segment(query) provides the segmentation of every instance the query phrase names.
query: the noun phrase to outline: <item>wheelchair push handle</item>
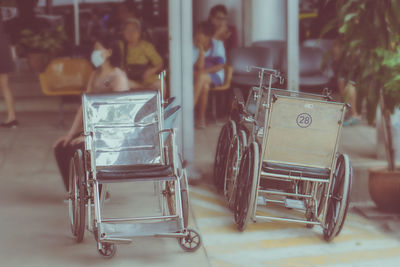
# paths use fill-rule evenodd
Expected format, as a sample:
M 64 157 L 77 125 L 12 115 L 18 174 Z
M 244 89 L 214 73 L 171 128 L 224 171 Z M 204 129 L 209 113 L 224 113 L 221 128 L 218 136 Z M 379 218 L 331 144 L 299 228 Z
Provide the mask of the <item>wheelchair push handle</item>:
M 162 104 L 165 104 L 164 97 L 165 84 L 166 70 L 163 70 L 159 73 L 158 78 L 160 80 L 161 84 L 160 93 L 161 91 L 161 100 Z
M 260 83 L 260 85 L 262 85 L 265 75 L 269 75 L 273 78 L 279 79 L 280 84 L 283 84 L 284 80 L 284 78 L 278 70 L 267 68 L 260 67 L 254 66 L 247 66 L 246 70 L 248 71 L 246 72 L 250 72 L 253 70 L 257 70 L 259 75 Z

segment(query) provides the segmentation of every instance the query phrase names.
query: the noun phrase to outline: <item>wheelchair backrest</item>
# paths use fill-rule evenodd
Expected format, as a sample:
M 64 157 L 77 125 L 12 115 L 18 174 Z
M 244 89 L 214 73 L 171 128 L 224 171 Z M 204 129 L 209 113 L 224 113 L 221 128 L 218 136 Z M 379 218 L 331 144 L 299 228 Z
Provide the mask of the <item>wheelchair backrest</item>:
M 85 142 L 86 149 L 92 150 L 92 154 L 95 158 L 95 167 L 134 165 L 163 164 L 162 145 L 163 140 L 160 137 L 160 131 L 162 127 L 163 120 L 161 118 L 161 99 L 158 91 L 142 91 L 138 92 L 130 92 L 103 94 L 84 94 L 82 98 L 82 102 L 84 118 L 84 134 L 92 136 L 93 143 Z
M 263 162 L 281 163 L 305 166 L 319 168 L 331 168 L 337 148 L 341 127 L 345 110 L 345 104 L 339 103 L 294 97 L 282 96 L 277 96 L 271 103 L 271 114 L 266 126 L 268 130 L 263 132 L 266 144 L 263 158 Z

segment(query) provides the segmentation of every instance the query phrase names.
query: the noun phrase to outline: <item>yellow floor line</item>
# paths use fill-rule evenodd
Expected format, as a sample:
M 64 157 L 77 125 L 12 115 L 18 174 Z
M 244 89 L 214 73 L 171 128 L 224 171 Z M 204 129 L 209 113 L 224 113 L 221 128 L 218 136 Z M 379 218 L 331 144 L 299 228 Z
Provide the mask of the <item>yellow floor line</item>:
M 235 251 L 254 250 L 276 248 L 280 248 L 300 246 L 309 245 L 320 244 L 325 245 L 327 244 L 322 235 L 315 232 L 312 236 L 308 236 L 291 238 L 287 238 L 272 240 L 265 240 L 244 242 L 240 242 L 240 240 L 238 237 L 238 242 L 226 244 L 222 247 L 220 243 L 218 246 L 206 246 L 208 251 L 213 251 L 213 253 L 223 254 L 224 253 L 234 253 Z M 340 235 L 333 240 L 332 243 L 342 243 L 354 240 L 354 242 L 370 240 L 375 240 L 385 239 L 388 237 L 378 233 L 373 233 L 367 236 L 358 234 L 354 234 Z M 265 234 L 265 237 L 268 238 L 268 234 Z
M 222 207 L 226 207 L 226 202 L 221 198 L 216 196 L 216 198 L 203 195 L 196 192 L 190 192 L 190 197 L 196 199 L 206 201 L 206 202 L 214 204 Z
M 211 259 L 211 265 L 214 267 L 239 267 L 240 265 L 233 264 L 229 262 L 224 261 L 215 259 Z
M 192 203 L 191 208 L 192 206 L 192 211 L 195 216 L 195 218 L 201 219 L 202 218 L 208 218 L 221 217 L 225 217 L 229 216 L 229 213 L 221 211 L 218 211 L 200 206 Z
M 293 266 L 297 267 L 308 266 L 317 266 L 326 265 L 334 263 L 336 264 L 345 263 L 358 262 L 361 260 L 363 261 L 380 259 L 385 258 L 394 258 L 400 256 L 400 248 L 390 248 L 388 249 L 378 249 L 361 251 L 357 251 L 353 252 L 351 251 L 343 253 L 337 253 L 325 255 L 315 256 L 302 257 L 298 257 L 287 259 L 282 259 L 273 261 L 269 261 L 265 262 L 265 265 L 270 266 L 279 266 L 286 267 Z

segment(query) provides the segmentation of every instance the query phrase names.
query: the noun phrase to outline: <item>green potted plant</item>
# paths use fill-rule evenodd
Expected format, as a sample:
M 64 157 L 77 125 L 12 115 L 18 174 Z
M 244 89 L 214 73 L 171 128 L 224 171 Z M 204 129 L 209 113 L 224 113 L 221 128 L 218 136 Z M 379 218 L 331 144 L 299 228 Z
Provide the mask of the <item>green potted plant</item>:
M 67 39 L 67 36 L 65 32 L 63 27 L 61 25 L 56 28 L 48 28 L 42 29 L 38 31 L 34 31 L 30 29 L 25 29 L 21 32 L 18 44 L 18 50 L 23 54 L 27 56 L 28 62 L 32 69 L 36 72 L 41 72 L 45 67 L 49 59 L 58 55 L 64 50 Z
M 369 122 L 373 122 L 376 108 L 379 104 L 381 110 L 384 129 L 386 155 L 388 164 L 387 168 L 376 170 L 369 170 L 369 189 L 371 197 L 379 208 L 400 210 L 400 173 L 395 167 L 395 157 L 391 124 L 391 114 L 400 103 L 400 0 L 337 0 L 337 17 L 327 28 L 335 27 L 339 29 L 342 59 L 339 69 L 339 75 L 355 79 L 359 96 L 367 99 L 367 118 Z M 343 73 L 345 68 L 341 68 L 340 66 L 352 66 L 350 71 Z

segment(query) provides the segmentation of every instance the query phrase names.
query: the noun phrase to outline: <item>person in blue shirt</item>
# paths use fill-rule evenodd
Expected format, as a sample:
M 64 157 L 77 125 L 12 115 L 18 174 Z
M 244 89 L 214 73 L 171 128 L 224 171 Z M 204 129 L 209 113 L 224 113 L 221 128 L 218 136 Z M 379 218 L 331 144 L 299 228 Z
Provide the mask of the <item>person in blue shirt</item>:
M 215 32 L 215 28 L 211 23 L 206 21 L 199 24 L 195 30 L 193 58 L 194 66 L 194 104 L 198 109 L 198 121 L 196 125 L 199 128 L 205 128 L 205 116 L 208 99 L 208 94 L 211 87 L 219 86 L 223 84 L 224 80 L 224 67 L 226 60 L 225 48 L 223 42 L 213 38 Z

